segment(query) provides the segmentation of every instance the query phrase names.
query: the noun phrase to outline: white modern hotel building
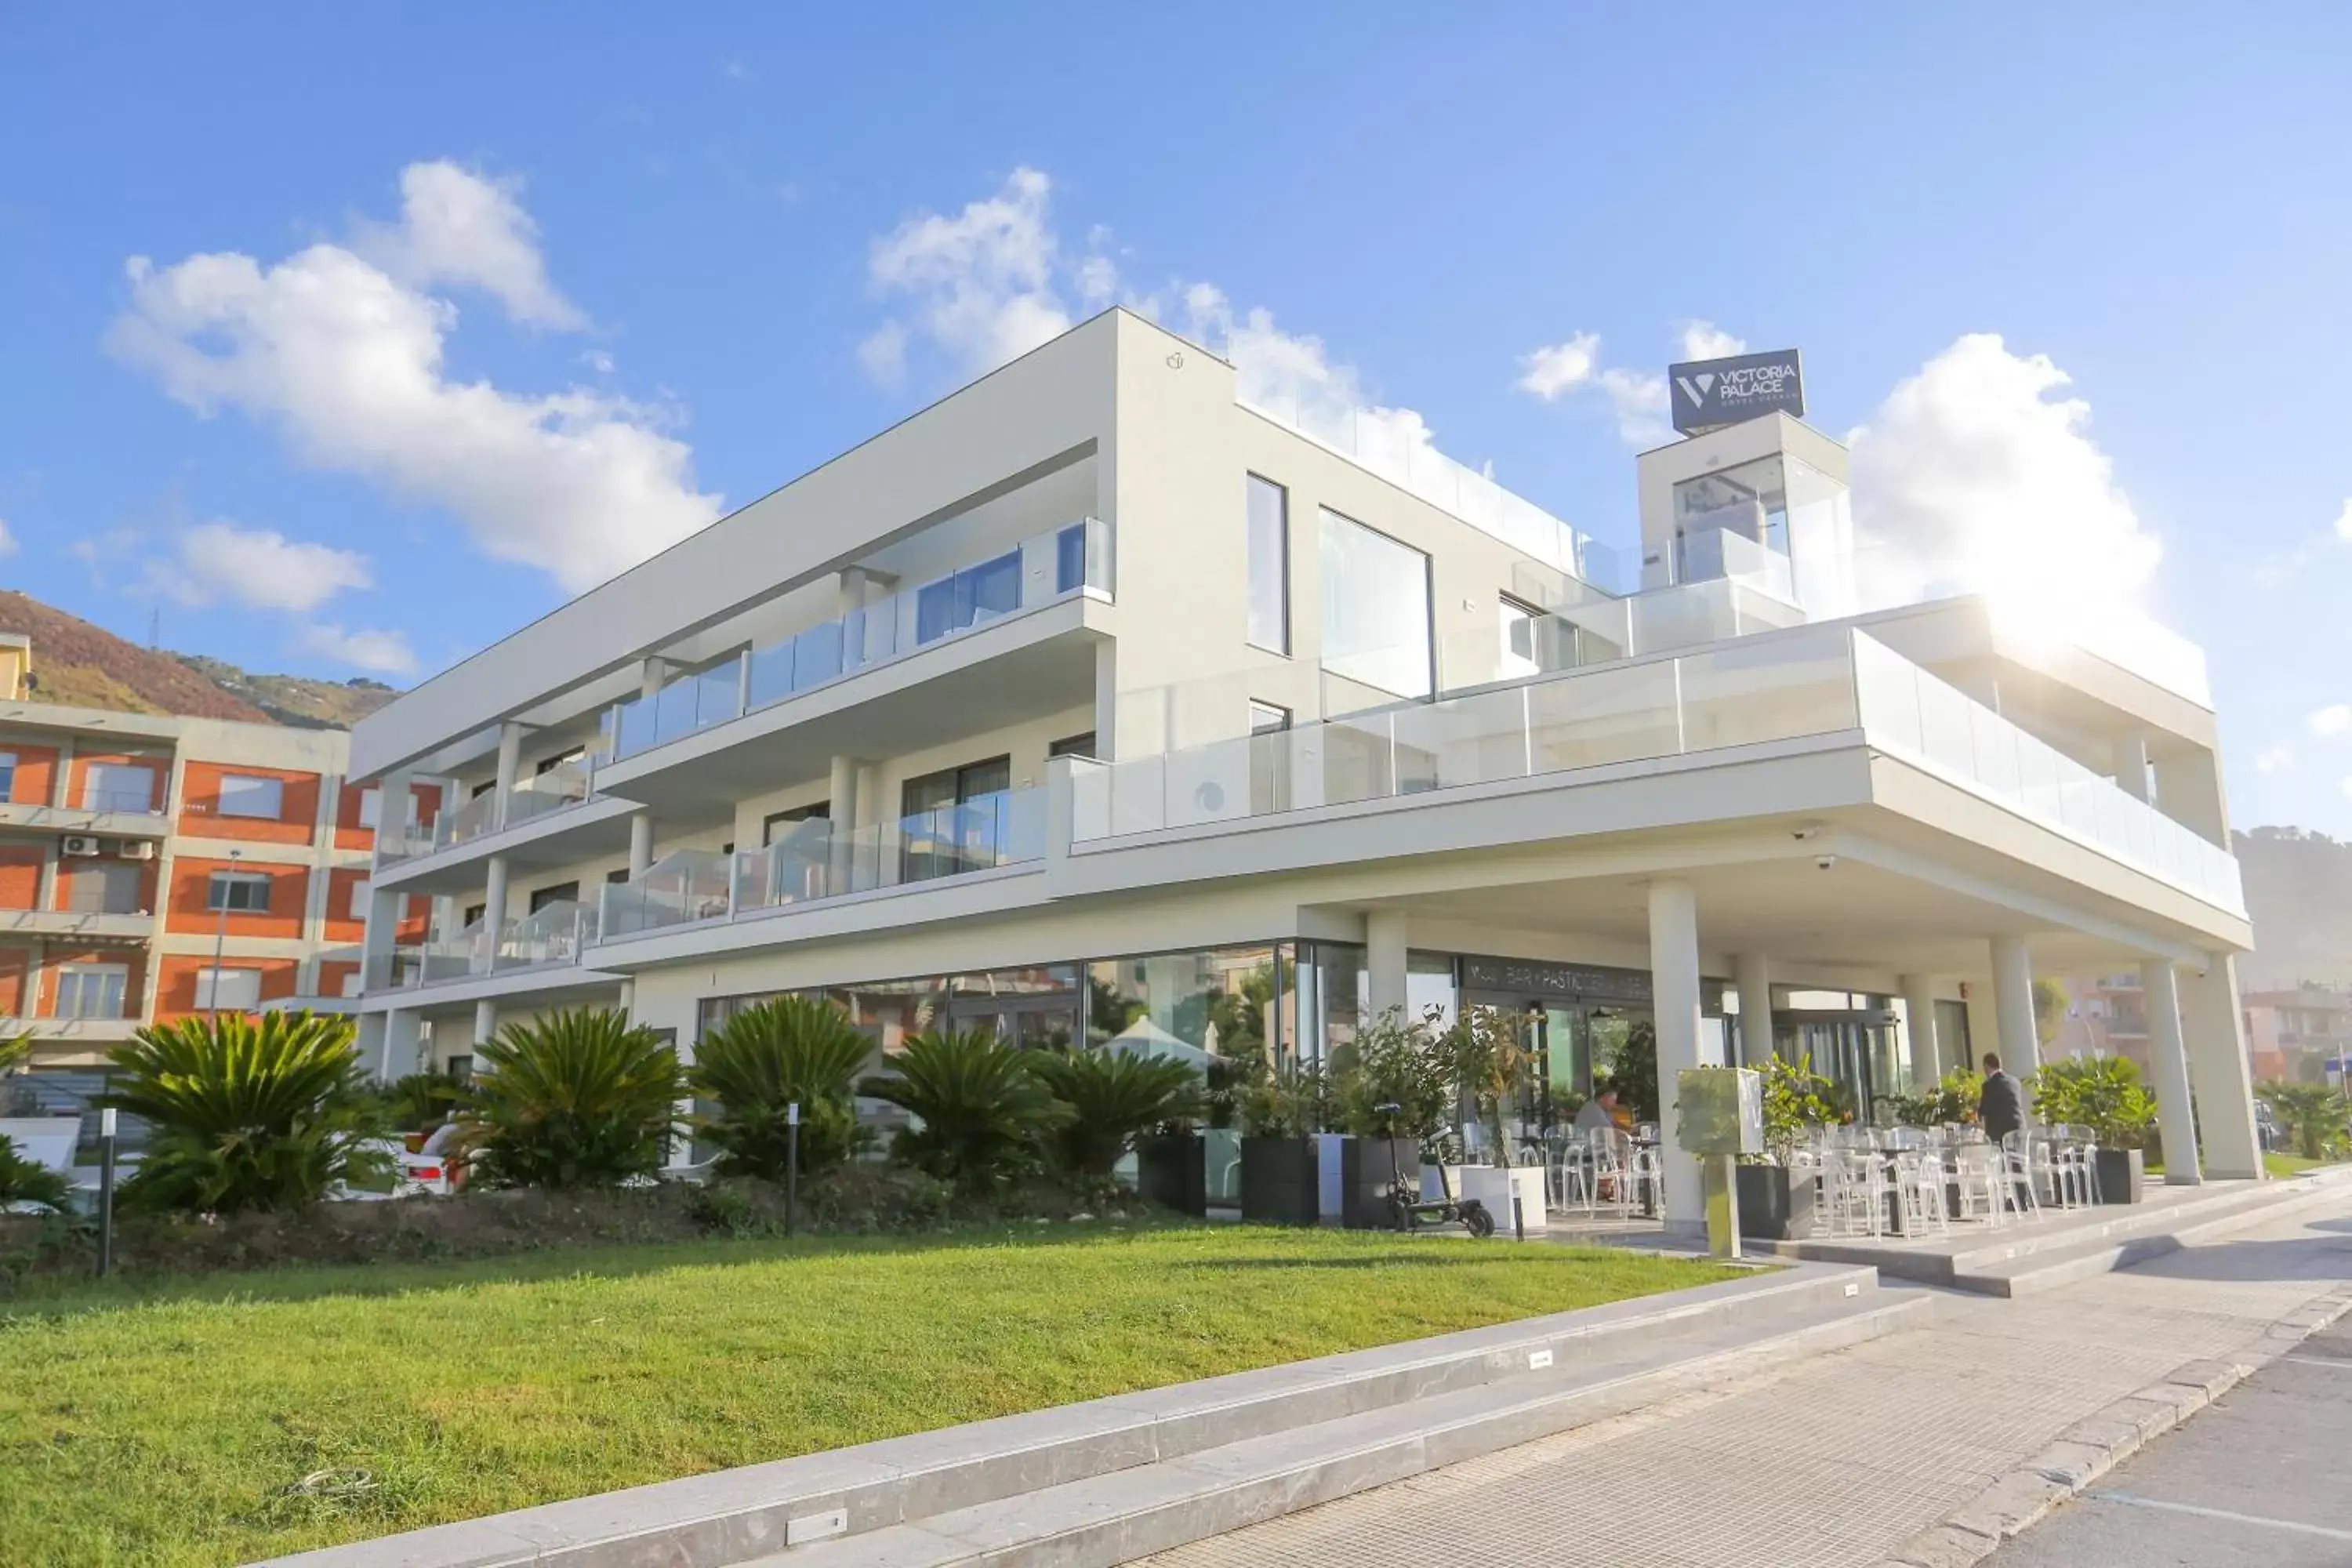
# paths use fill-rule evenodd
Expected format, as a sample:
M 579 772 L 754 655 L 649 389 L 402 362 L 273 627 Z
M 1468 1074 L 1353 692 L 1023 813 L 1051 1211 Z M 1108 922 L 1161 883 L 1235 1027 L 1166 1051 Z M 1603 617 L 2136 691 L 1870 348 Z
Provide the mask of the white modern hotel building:
M 499 1021 L 561 1005 L 618 1005 L 690 1050 L 699 1032 L 744 999 L 793 991 L 835 997 L 884 1049 L 934 1024 L 1312 1060 L 1386 1007 L 1488 1008 L 1537 1052 L 1530 1100 L 1589 1088 L 1595 1053 L 1648 1019 L 1666 1082 L 1677 1067 L 1801 1048 L 1868 1099 L 1991 1048 L 2029 1068 L 2036 1056 L 2032 975 L 2141 966 L 2171 1179 L 2187 1179 L 2192 1090 L 2208 1174 L 2260 1174 L 2231 960 L 2250 943 L 2200 656 L 2171 637 L 2011 628 L 1976 597 L 1858 611 L 1844 448 L 1780 413 L 1675 443 L 1637 459 L 1643 559 L 1638 592 L 1606 592 L 1591 542 L 1559 520 L 1425 447 L 1393 447 L 1370 420 L 1329 426 L 1241 402 L 1231 365 L 1129 312 L 1101 314 L 512 635 L 362 721 L 352 744 L 355 780 L 443 789 L 431 828 L 379 837 L 362 1011 L 364 1048 L 387 1074 L 464 1059 Z M 1669 1217 L 1696 1217 L 1696 1173 L 1669 1155 Z M 430 939 L 405 944 L 396 918 L 413 895 L 431 900 Z

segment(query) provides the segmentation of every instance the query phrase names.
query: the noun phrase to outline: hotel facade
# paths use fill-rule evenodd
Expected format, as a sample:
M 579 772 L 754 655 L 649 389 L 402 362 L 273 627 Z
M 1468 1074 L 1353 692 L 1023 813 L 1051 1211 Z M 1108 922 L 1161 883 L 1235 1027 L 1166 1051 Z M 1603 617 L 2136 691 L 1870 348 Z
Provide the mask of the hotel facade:
M 1245 404 L 1229 363 L 1120 310 L 1091 320 L 510 636 L 362 721 L 351 742 L 354 784 L 424 801 L 410 826 L 378 837 L 363 943 L 362 1048 L 382 1073 L 465 1064 L 499 1022 L 565 1005 L 617 1005 L 691 1052 L 701 1033 L 747 1000 L 792 992 L 831 997 L 887 1052 L 912 1031 L 946 1025 L 1192 1054 L 1315 1062 L 1384 1009 L 1481 1011 L 1532 1053 L 1520 1114 L 1538 1122 L 1590 1089 L 1595 1061 L 1649 1034 L 1665 1082 L 1679 1067 L 1801 1053 L 1871 1102 L 1989 1049 L 2034 1064 L 2033 974 L 2138 970 L 2172 1179 L 2188 1181 L 2191 1091 L 2210 1173 L 2260 1174 L 2231 956 L 2250 944 L 2200 655 L 2156 627 L 2014 627 L 1973 596 L 1865 608 L 1843 447 L 1782 413 L 1685 439 L 1639 457 L 1640 576 L 1612 585 L 1601 552 L 1570 525 L 1377 421 Z M 1696 1175 L 1674 1146 L 1666 1104 L 1669 1218 L 1696 1218 Z

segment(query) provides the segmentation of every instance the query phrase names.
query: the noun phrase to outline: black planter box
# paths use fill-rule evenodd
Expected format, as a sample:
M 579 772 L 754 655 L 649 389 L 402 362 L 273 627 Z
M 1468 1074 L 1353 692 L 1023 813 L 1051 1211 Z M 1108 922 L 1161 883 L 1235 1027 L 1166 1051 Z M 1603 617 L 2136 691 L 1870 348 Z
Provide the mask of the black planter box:
M 1742 1163 L 1736 1167 L 1739 1235 L 1755 1239 L 1796 1240 L 1813 1236 L 1816 1184 L 1810 1172 L 1793 1173 L 1788 1167 L 1771 1164 Z
M 1241 1141 L 1241 1212 L 1244 1221 L 1314 1226 L 1319 1220 L 1318 1169 L 1316 1146 L 1311 1139 L 1244 1136 Z
M 1391 1187 L 1401 1183 L 1409 1201 L 1416 1198 L 1421 1161 L 1419 1143 L 1411 1138 L 1393 1141 L 1349 1136 L 1341 1144 L 1341 1219 L 1344 1226 L 1355 1229 L 1387 1229 L 1395 1226 L 1395 1213 L 1391 1201 Z
M 1140 1139 L 1137 1145 L 1139 1194 L 1149 1202 L 1200 1218 L 1207 1213 L 1206 1142 L 1200 1134 L 1174 1134 Z
M 2145 1159 L 2142 1150 L 2099 1148 L 2095 1155 L 2099 1197 L 2101 1205 L 2126 1205 L 2141 1203 L 2145 1195 Z

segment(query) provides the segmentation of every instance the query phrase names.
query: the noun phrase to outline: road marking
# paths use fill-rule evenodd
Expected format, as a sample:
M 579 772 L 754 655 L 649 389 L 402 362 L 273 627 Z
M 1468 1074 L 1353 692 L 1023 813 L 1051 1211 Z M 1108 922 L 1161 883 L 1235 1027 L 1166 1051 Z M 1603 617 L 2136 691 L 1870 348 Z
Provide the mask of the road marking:
M 2084 1493 L 2087 1498 L 2158 1510 L 2179 1513 L 2352 1542 L 2352 1531 L 2294 1521 L 2158 1500 L 2114 1490 L 2095 1489 Z
M 2317 1357 L 2289 1353 L 2278 1356 L 2275 1360 L 2301 1365 L 2326 1367 L 2342 1370 L 2352 1370 L 2352 1361 L 2339 1358 Z

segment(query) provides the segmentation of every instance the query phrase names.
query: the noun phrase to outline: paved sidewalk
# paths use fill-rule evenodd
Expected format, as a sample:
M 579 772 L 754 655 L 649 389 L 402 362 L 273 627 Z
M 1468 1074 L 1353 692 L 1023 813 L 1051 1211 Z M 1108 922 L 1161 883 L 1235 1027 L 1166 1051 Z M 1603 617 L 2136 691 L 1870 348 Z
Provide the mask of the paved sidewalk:
M 1149 1559 L 1162 1568 L 1361 1568 L 1391 1563 L 1466 1562 L 1486 1564 L 1845 1565 L 1864 1568 L 1949 1514 L 2075 1422 L 2192 1360 L 2225 1357 L 2249 1344 L 2273 1321 L 2352 1276 L 2352 1192 L 2326 1206 L 2021 1301 L 1951 1297 L 1932 1327 L 1890 1337 L 1353 1497 Z

